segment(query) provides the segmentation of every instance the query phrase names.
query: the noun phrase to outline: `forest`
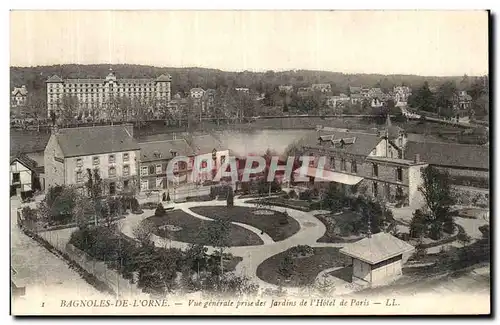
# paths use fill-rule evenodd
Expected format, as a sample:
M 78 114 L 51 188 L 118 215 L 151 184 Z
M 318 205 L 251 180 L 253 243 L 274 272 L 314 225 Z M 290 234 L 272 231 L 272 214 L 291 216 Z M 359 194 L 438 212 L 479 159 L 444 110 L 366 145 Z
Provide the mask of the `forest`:
M 117 65 L 100 64 L 90 65 L 67 64 L 59 65 L 28 67 L 10 67 L 10 83 L 11 89 L 16 86 L 26 85 L 29 91 L 46 93 L 45 82 L 50 76 L 56 74 L 63 78 L 105 78 L 111 68 L 119 78 L 155 78 L 162 74 L 170 74 L 172 78 L 172 94 L 180 93 L 185 94 L 192 88 L 197 87 L 220 90 L 228 88 L 245 87 L 256 93 L 273 93 L 278 85 L 292 85 L 295 89 L 301 87 L 307 87 L 314 83 L 328 83 L 332 85 L 332 94 L 337 95 L 341 93 L 346 93 L 349 86 L 379 87 L 387 91 L 398 85 L 407 85 L 414 89 L 422 86 L 424 82 L 428 82 L 429 87 L 437 87 L 447 81 L 458 84 L 463 80 L 464 76 L 437 77 L 410 75 L 351 74 L 325 71 L 298 70 L 277 72 L 273 71 L 259 72 L 244 71 L 240 72 L 234 72 L 203 68 L 181 68 L 167 67 L 163 68 L 144 65 L 131 65 L 127 64 Z

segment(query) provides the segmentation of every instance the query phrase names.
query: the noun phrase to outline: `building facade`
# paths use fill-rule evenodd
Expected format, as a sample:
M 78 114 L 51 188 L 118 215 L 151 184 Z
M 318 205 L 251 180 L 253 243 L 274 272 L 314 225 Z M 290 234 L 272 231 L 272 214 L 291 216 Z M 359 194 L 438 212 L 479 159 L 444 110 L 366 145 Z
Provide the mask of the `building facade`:
M 309 186 L 320 187 L 330 183 L 336 184 L 338 188 L 348 194 L 361 194 L 390 203 L 401 203 L 402 205 L 419 206 L 423 203 L 423 198 L 417 187 L 422 184 L 421 170 L 428 165 L 417 157 L 413 160 L 403 159 L 402 149 L 406 141 L 406 136 L 403 130 L 390 126 L 385 131 L 378 134 L 351 132 L 333 132 L 321 135 L 317 139 L 302 147 L 304 155 L 314 157 L 310 165 L 306 175 L 309 179 Z M 325 161 L 320 165 L 319 157 L 325 157 Z M 322 182 L 314 182 L 319 179 Z
M 151 190 L 169 190 L 178 186 L 192 182 L 192 172 L 194 161 L 194 152 L 184 139 L 176 139 L 174 140 L 159 141 L 143 143 L 139 143 L 140 149 L 140 192 Z M 174 181 L 173 179 L 168 179 L 167 172 L 167 167 L 171 160 L 178 156 L 189 157 L 189 163 L 180 162 L 173 166 L 173 171 L 176 176 L 185 180 Z
M 58 185 L 73 185 L 83 188 L 89 177 L 88 172 L 98 172 L 103 182 L 103 194 L 114 195 L 121 192 L 137 191 L 138 183 L 139 147 L 133 138 L 133 125 L 119 125 L 117 126 L 108 126 L 73 128 L 53 130 L 44 152 L 44 162 L 46 181 L 46 188 Z
M 312 84 L 311 87 L 312 91 L 318 91 L 322 93 L 327 93 L 331 92 L 332 89 L 330 84 Z
M 402 274 L 402 266 L 408 259 L 415 250 L 413 246 L 387 233 L 380 232 L 369 236 L 354 243 L 348 244 L 339 251 L 351 260 L 352 270 L 352 282 L 369 286 L 383 285 L 398 279 Z
M 51 111 L 56 111 L 64 108 L 63 98 L 68 97 L 73 98 L 78 105 L 78 109 L 84 114 L 84 117 L 90 116 L 90 109 L 105 108 L 113 103 L 112 102 L 120 98 L 125 97 L 133 101 L 142 101 L 150 103 L 162 103 L 169 104 L 171 97 L 171 76 L 163 74 L 157 78 L 141 79 L 118 79 L 112 71 L 103 79 L 63 79 L 55 74 L 46 81 L 47 87 L 47 104 L 49 117 Z
M 406 106 L 409 97 L 412 93 L 410 88 L 407 86 L 397 86 L 393 88 L 395 106 L 399 107 L 402 106 Z
M 27 99 L 28 93 L 27 89 L 25 85 L 20 86 L 22 87 L 15 87 L 11 93 L 11 106 L 14 107 L 25 106 L 27 103 Z

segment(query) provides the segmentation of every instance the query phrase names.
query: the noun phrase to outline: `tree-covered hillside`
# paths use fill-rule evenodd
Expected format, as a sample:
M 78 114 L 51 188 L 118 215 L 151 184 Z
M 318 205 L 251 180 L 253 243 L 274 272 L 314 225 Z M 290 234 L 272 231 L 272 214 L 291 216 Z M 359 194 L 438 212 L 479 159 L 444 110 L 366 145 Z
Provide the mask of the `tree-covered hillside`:
M 87 65 L 68 64 L 60 65 L 29 67 L 10 67 L 10 87 L 26 85 L 29 91 L 45 93 L 45 82 L 49 76 L 56 74 L 64 78 L 104 78 L 109 72 L 110 67 L 115 72 L 118 78 L 153 78 L 168 72 L 172 77 L 172 93 L 185 93 L 194 87 L 221 89 L 228 87 L 246 87 L 258 93 L 272 93 L 278 85 L 292 85 L 296 88 L 301 87 L 307 87 L 314 83 L 328 83 L 332 85 L 333 94 L 346 93 L 349 86 L 379 87 L 385 90 L 391 90 L 393 86 L 403 84 L 418 89 L 426 80 L 430 87 L 436 87 L 448 80 L 458 84 L 464 76 L 446 77 L 431 77 L 411 75 L 350 74 L 336 72 L 301 70 L 277 72 L 272 71 L 262 72 L 232 72 L 202 68 L 164 68 L 142 65 L 109 65 L 105 64 Z

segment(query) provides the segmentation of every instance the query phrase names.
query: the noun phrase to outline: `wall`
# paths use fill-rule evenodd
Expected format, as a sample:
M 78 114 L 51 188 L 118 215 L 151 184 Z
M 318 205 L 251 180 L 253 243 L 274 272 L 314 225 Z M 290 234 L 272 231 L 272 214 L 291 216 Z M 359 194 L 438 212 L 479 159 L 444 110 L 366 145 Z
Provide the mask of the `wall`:
M 353 281 L 355 277 L 356 278 L 369 282 L 371 281 L 370 272 L 371 268 L 369 264 L 362 261 L 358 259 L 353 258 Z
M 436 166 L 438 170 L 443 170 L 447 171 L 450 175 L 451 176 L 466 176 L 480 178 L 490 178 L 490 175 L 489 170 L 464 169 L 460 168 L 460 169 L 456 168 L 444 167 Z
M 93 169 L 97 167 L 99 168 L 101 177 L 103 180 L 109 178 L 109 167 L 113 165 L 116 169 L 116 177 L 111 179 L 117 179 L 123 176 L 123 166 L 128 165 L 130 170 L 129 177 L 137 176 L 137 167 L 138 151 L 128 151 L 125 153 L 129 153 L 129 158 L 128 162 L 123 162 L 123 152 L 118 152 L 95 155 L 65 158 L 66 168 L 66 180 L 67 184 L 77 184 L 76 178 L 77 164 L 77 159 L 82 158 L 83 166 L 78 168 L 82 171 L 83 179 L 82 184 L 87 178 L 87 168 Z M 110 164 L 108 161 L 109 154 L 115 154 L 115 163 Z M 93 157 L 99 157 L 99 165 L 93 165 Z
M 32 190 L 32 171 L 19 162 L 18 161 L 14 161 L 12 165 L 11 163 L 10 170 L 11 170 L 10 175 L 10 185 L 14 185 L 13 182 L 13 173 L 19 173 L 20 175 L 20 183 L 15 184 L 20 185 L 21 189 L 21 191 L 28 191 Z
M 423 183 L 422 173 L 424 168 L 425 168 L 429 165 L 424 165 L 411 166 L 409 169 L 409 203 L 411 207 L 419 208 L 426 203 L 422 194 L 419 190 L 419 188 Z
M 57 185 L 65 185 L 65 164 L 57 161 L 53 158 L 56 158 L 54 157 L 63 158 L 63 154 L 61 149 L 54 135 L 50 137 L 44 152 L 44 158 L 45 178 L 46 180 L 45 185 L 45 189 Z
M 382 266 L 376 268 L 372 268 L 372 285 L 386 284 L 386 283 L 396 279 L 402 275 L 402 260 L 398 259 Z
M 478 207 L 485 208 L 489 207 L 489 198 L 490 200 L 489 190 L 485 189 L 481 189 L 469 187 L 457 186 L 452 186 L 453 194 L 457 205 Z

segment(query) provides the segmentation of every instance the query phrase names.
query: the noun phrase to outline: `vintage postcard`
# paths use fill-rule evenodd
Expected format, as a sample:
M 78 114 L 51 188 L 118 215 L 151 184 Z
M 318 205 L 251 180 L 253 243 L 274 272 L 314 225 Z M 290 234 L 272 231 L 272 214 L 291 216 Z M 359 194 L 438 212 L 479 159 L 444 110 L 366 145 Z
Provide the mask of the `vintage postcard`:
M 489 11 L 15 11 L 10 11 L 10 274 L 12 315 L 489 315 L 491 311 L 490 176 L 490 90 L 488 44 Z

